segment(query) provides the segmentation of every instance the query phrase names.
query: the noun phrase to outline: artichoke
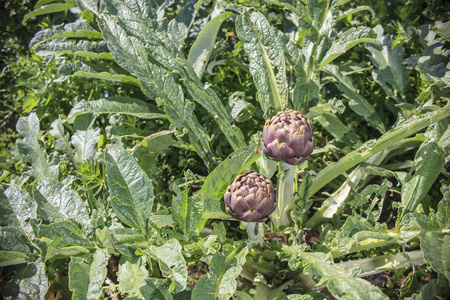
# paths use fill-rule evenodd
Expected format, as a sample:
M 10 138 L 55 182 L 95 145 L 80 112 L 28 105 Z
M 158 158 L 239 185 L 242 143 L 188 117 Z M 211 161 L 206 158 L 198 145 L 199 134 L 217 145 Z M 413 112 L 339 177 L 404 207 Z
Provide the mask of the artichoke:
M 287 112 L 280 112 L 271 119 L 266 121 L 263 131 L 263 137 L 261 145 L 262 151 L 271 158 L 277 161 L 283 161 L 291 165 L 297 165 L 304 161 L 306 157 L 312 153 L 315 146 L 312 127 L 310 121 L 298 111 L 292 110 Z
M 238 218 L 243 221 L 248 222 L 262 222 L 275 210 L 276 206 L 274 187 L 271 180 L 256 172 L 252 172 L 245 175 L 242 174 L 236 177 L 233 183 L 228 188 L 224 196 L 224 200 L 227 208 L 227 212 L 231 215 Z

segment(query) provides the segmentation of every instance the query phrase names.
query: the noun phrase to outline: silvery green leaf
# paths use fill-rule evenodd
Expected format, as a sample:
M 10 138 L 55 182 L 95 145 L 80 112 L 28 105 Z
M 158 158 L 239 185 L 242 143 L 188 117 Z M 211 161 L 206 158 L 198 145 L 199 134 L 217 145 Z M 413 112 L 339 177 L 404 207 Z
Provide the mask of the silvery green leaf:
M 445 197 L 440 201 L 438 205 L 438 209 L 436 215 L 436 219 L 442 229 L 449 229 L 450 227 L 450 192 L 448 187 L 443 187 L 442 186 L 441 191 Z
M 31 168 L 29 172 L 32 177 L 39 178 L 44 177 L 57 179 L 59 175 L 59 160 L 57 156 L 53 154 L 47 156 L 43 142 L 38 139 L 39 129 L 39 120 L 34 112 L 29 114 L 28 118 L 24 117 L 19 118 L 16 127 L 17 130 L 22 137 L 17 143 L 20 155 L 22 155 L 27 161 L 31 163 Z
M 120 220 L 126 224 L 137 229 L 144 234 L 148 234 L 149 221 L 152 214 L 153 200 L 154 200 L 153 187 L 151 180 L 147 177 L 146 173 L 142 170 L 131 155 L 122 148 L 117 147 L 109 149 L 105 156 L 105 160 L 108 178 L 108 184 L 111 195 L 111 203 L 114 210 Z
M 103 98 L 96 100 L 87 101 L 83 100 L 76 104 L 71 110 L 66 120 L 69 120 L 83 114 L 92 114 L 97 115 L 106 113 L 122 114 L 134 116 L 145 119 L 167 118 L 163 111 L 162 111 L 155 106 L 151 104 L 138 99 L 125 97 L 109 97 L 107 98 Z
M 380 288 L 372 284 L 365 280 L 359 278 L 355 278 L 343 277 L 336 276 L 328 282 L 327 287 L 331 294 L 338 299 L 343 299 L 362 300 L 367 299 L 368 295 L 372 300 L 387 300 L 390 298 L 382 292 Z
M 30 246 L 28 238 L 24 234 L 20 227 L 19 228 L 11 227 L 0 227 L 0 249 L 6 251 L 13 251 L 25 253 L 32 253 Z
M 447 278 L 447 280 L 450 280 L 450 236 L 447 234 L 438 233 L 434 232 L 424 232 L 420 234 L 421 248 L 424 254 L 425 261 L 427 261 L 435 271 L 441 274 Z
M 68 131 L 66 134 L 61 119 L 56 119 L 56 120 L 52 122 L 51 127 L 52 125 L 52 129 L 48 132 L 55 138 L 54 147 L 57 149 L 67 154 L 71 159 L 74 155 L 74 148 L 73 150 L 70 140 Z
M 203 1 L 191 0 L 185 4 L 178 15 L 173 19 L 169 23 L 167 32 L 168 36 L 177 47 L 179 50 L 183 45 L 184 41 L 188 35 L 190 27 L 192 26 L 194 20 L 199 8 Z
M 123 293 L 127 293 L 130 299 L 143 299 L 140 289 L 146 285 L 146 279 L 150 279 L 149 273 L 146 268 L 147 259 L 146 256 L 132 257 L 128 257 L 123 254 L 119 262 L 119 269 L 117 273 L 119 284 L 119 290 Z
M 50 28 L 45 29 L 37 32 L 30 42 L 30 47 L 33 48 L 39 46 L 40 44 L 48 42 L 55 39 L 77 38 L 96 39 L 102 39 L 103 37 L 101 33 L 95 30 L 84 20 L 79 19 L 77 21 L 63 25 L 56 25 Z
M 403 97 L 408 81 L 402 62 L 404 54 L 403 48 L 399 45 L 392 49 L 392 37 L 388 34 L 383 36 L 383 30 L 380 24 L 373 29 L 378 35 L 378 39 L 381 43 L 380 45 L 370 44 L 366 44 L 366 48 L 370 51 L 369 57 L 376 68 L 372 73 L 372 75 L 377 82 L 381 85 L 389 97 L 396 99 L 400 99 Z
M 35 219 L 37 216 L 37 205 L 29 195 L 26 191 L 15 185 L 10 185 L 4 192 L 8 200 L 10 207 L 14 213 L 23 231 L 29 239 L 34 238 L 34 233 L 29 221 L 31 219 Z
M 68 221 L 61 221 L 59 222 L 55 222 L 48 225 L 41 224 L 37 228 L 37 233 L 41 239 L 44 238 L 50 244 L 58 248 L 62 248 L 66 247 L 77 246 L 88 248 L 93 248 L 94 246 L 88 239 L 84 237 L 82 232 L 74 222 Z
M 106 249 L 97 249 L 93 255 L 81 256 L 72 256 L 69 265 L 69 287 L 72 292 L 72 298 L 75 299 L 97 300 L 102 295 L 103 283 L 107 274 L 107 265 L 110 255 Z
M 146 284 L 140 287 L 140 291 L 144 299 L 165 300 L 170 300 L 174 299 L 172 294 L 169 290 L 170 281 L 166 279 L 162 279 L 151 277 L 145 279 Z M 180 299 L 180 294 L 176 294 L 176 299 Z
M 244 45 L 244 48 L 250 60 L 250 72 L 252 73 L 253 79 L 258 91 L 258 97 L 264 112 L 266 116 L 271 115 L 270 110 L 279 111 L 287 107 L 288 97 L 288 92 L 286 74 L 286 69 L 284 55 L 277 38 L 277 32 L 262 14 L 257 12 L 246 12 L 236 18 L 236 31 L 237 35 Z
M 93 157 L 97 150 L 97 144 L 100 137 L 100 129 L 98 128 L 94 129 L 93 126 L 95 119 L 92 115 L 88 114 L 80 115 L 75 118 L 73 126 L 76 132 L 71 137 L 72 144 L 75 148 L 75 155 L 74 159 L 76 164 L 80 164 L 88 159 Z
M 216 38 L 222 22 L 234 14 L 230 12 L 220 14 L 207 23 L 200 33 L 196 40 L 190 49 L 187 61 L 192 67 L 199 78 L 201 79 L 208 63 L 211 55 Z
M 76 1 L 74 0 L 67 0 L 63 3 L 53 3 L 46 5 L 44 5 L 38 8 L 34 7 L 36 9 L 26 14 L 23 19 L 22 22 L 23 25 L 26 26 L 28 20 L 36 17 L 41 15 L 45 15 L 53 13 L 62 12 L 68 10 L 68 9 L 76 6 Z
M 47 222 L 64 221 L 62 220 L 70 219 L 81 224 L 82 224 L 84 232 L 89 232 L 91 227 L 90 218 L 87 210 L 86 205 L 76 191 L 58 181 L 47 179 L 43 179 L 38 182 L 35 190 L 33 192 L 33 198 L 37 203 L 39 215 Z
M 237 286 L 236 277 L 242 272 L 242 267 L 246 260 L 246 256 L 248 252 L 248 248 L 240 240 L 233 245 L 225 244 L 222 252 L 218 252 L 214 255 L 209 264 L 210 273 L 203 276 L 198 280 L 192 293 L 192 299 L 196 299 L 200 300 L 207 299 L 228 299 L 236 292 Z
M 189 189 L 185 189 L 183 192 L 176 184 L 174 188 L 176 195 L 172 197 L 172 204 L 171 208 L 173 220 L 180 226 L 185 236 L 189 238 L 192 233 L 198 232 L 198 225 L 202 219 L 203 203 L 201 199 L 197 197 L 189 196 Z
M 33 263 L 29 263 L 18 268 L 13 278 L 9 282 L 2 286 L 1 293 L 6 300 L 19 299 L 19 300 L 34 299 L 44 300 L 48 289 L 48 279 L 46 273 L 45 263 L 39 260 Z

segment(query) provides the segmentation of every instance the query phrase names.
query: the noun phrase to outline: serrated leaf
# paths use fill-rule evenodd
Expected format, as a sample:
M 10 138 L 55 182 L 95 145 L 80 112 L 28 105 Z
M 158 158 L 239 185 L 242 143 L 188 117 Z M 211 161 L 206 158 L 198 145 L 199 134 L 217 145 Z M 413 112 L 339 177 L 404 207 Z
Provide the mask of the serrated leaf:
M 142 256 L 138 257 L 134 256 L 132 257 L 122 256 L 119 262 L 119 269 L 117 275 L 119 283 L 119 290 L 123 293 L 127 293 L 129 298 L 138 298 L 143 299 L 140 289 L 146 284 L 146 279 L 150 278 L 147 270 L 145 266 L 147 261 L 146 256 Z
M 44 300 L 48 287 L 48 280 L 45 268 L 45 263 L 39 260 L 33 263 L 29 263 L 20 268 L 12 279 L 2 287 L 1 292 L 2 296 L 7 300 L 18 299 L 22 300 L 29 299 L 37 299 Z
M 17 141 L 19 152 L 27 161 L 31 163 L 30 175 L 36 178 L 47 177 L 57 179 L 59 175 L 59 160 L 57 156 L 52 154 L 47 157 L 47 156 L 43 142 L 37 138 L 39 131 L 39 120 L 34 112 L 29 114 L 28 118 L 24 117 L 19 118 L 16 127 L 17 130 L 23 139 Z
M 176 195 L 172 197 L 172 203 L 171 207 L 172 215 L 173 220 L 180 226 L 185 236 L 189 238 L 191 234 L 197 231 L 198 224 L 199 224 L 202 218 L 203 206 L 203 202 L 197 197 L 189 197 L 189 189 L 185 189 L 183 192 L 176 184 L 174 188 Z
M 38 230 L 39 238 L 45 238 L 49 241 L 51 245 L 60 248 L 75 246 L 90 248 L 94 246 L 89 240 L 84 237 L 82 232 L 75 223 L 68 221 L 60 221 L 47 225 L 41 224 L 43 225 L 38 226 Z
M 69 264 L 69 287 L 72 292 L 72 299 L 80 299 L 97 300 L 102 294 L 102 286 L 107 274 L 107 269 L 106 267 L 110 256 L 106 249 L 97 249 L 95 254 L 84 257 L 71 257 L 71 260 Z
M 388 96 L 395 99 L 401 99 L 407 85 L 407 80 L 402 63 L 404 53 L 402 47 L 399 45 L 392 49 L 392 39 L 390 35 L 382 36 L 382 29 L 381 25 L 379 25 L 373 29 L 378 32 L 378 38 L 381 42 L 381 45 L 367 44 L 366 47 L 371 53 L 370 58 L 376 69 L 372 71 L 372 75 L 377 82 L 382 86 Z
M 426 195 L 445 165 L 445 152 L 439 145 L 441 139 L 446 131 L 450 129 L 448 125 L 448 121 L 443 120 L 430 126 L 425 134 L 426 139 L 417 152 L 414 161 L 414 165 L 405 179 L 402 185 L 402 193 L 401 197 L 403 206 L 401 214 L 398 220 L 400 222 L 404 215 L 410 212 L 414 212 L 417 207 Z
M 10 207 L 14 213 L 22 229 L 28 238 L 34 238 L 33 230 L 29 222 L 30 219 L 35 219 L 37 216 L 37 204 L 33 200 L 28 194 L 27 192 L 23 190 L 19 187 L 14 185 L 10 185 L 6 191 L 4 192 L 8 200 Z
M 178 240 L 174 239 L 170 239 L 160 246 L 155 246 L 157 245 L 150 246 L 149 251 L 144 251 L 149 255 L 158 262 L 163 276 L 166 277 L 173 278 L 169 288 L 169 291 L 174 294 L 178 293 L 185 289 L 187 285 L 187 269 L 185 260 L 181 252 L 182 247 Z
M 68 219 L 75 221 L 83 225 L 83 230 L 88 233 L 91 227 L 89 214 L 86 208 L 86 205 L 76 191 L 55 180 L 44 179 L 39 181 L 33 193 L 33 199 L 37 202 L 39 215 L 48 222 L 62 221 Z
M 442 187 L 441 190 L 444 196 L 444 198 L 440 201 L 438 205 L 438 209 L 436 215 L 436 219 L 442 229 L 449 229 L 450 227 L 450 192 L 448 187 Z
M 225 244 L 223 252 L 218 252 L 214 255 L 209 264 L 210 273 L 201 277 L 197 282 L 192 293 L 192 299 L 202 300 L 203 299 L 228 299 L 236 292 L 237 286 L 236 277 L 242 272 L 242 267 L 246 260 L 246 256 L 248 252 L 248 248 L 241 241 L 233 243 L 234 245 Z
M 253 79 L 258 91 L 258 97 L 265 115 L 269 116 L 269 110 L 279 111 L 284 109 L 287 105 L 288 97 L 288 92 L 286 74 L 286 69 L 284 55 L 277 38 L 277 34 L 275 30 L 261 13 L 255 12 L 246 12 L 236 18 L 236 31 L 237 35 L 244 45 L 244 48 L 250 60 L 250 72 L 252 73 Z
M 338 299 L 355 300 L 359 299 L 363 300 L 368 298 L 375 300 L 387 300 L 390 298 L 382 292 L 380 288 L 373 285 L 367 281 L 359 278 L 339 277 L 334 277 L 328 282 L 327 287 L 329 291 L 332 295 Z
M 355 112 L 359 115 L 363 117 L 371 126 L 375 128 L 383 134 L 386 132 L 384 125 L 379 116 L 373 107 L 365 98 L 361 96 L 358 92 L 353 86 L 351 82 L 350 78 L 344 76 L 340 71 L 337 66 L 333 65 L 327 65 L 323 70 L 330 74 L 338 81 L 338 85 L 339 89 L 343 92 L 345 97 L 349 100 L 349 107 Z
M 424 232 L 420 234 L 421 248 L 424 254 L 425 259 L 432 267 L 435 271 L 445 276 L 450 281 L 450 236 L 445 234 L 433 232 Z
M 33 48 L 40 45 L 40 44 L 48 42 L 55 39 L 75 38 L 98 39 L 102 39 L 103 35 L 99 32 L 94 30 L 85 20 L 77 20 L 75 22 L 63 25 L 56 25 L 50 28 L 42 30 L 36 33 L 30 42 L 30 48 Z
M 198 77 L 201 79 L 208 63 L 211 55 L 216 38 L 222 22 L 234 14 L 230 12 L 220 14 L 207 23 L 198 36 L 191 48 L 188 55 L 187 62 L 191 65 Z
M 78 115 L 90 113 L 96 115 L 107 113 L 108 114 L 124 114 L 146 119 L 167 118 L 165 114 L 155 106 L 151 104 L 138 99 L 125 97 L 109 97 L 96 100 L 87 101 L 83 100 L 74 106 L 67 117 L 67 121 L 78 116 Z
M 105 155 L 105 160 L 108 178 L 108 184 L 111 195 L 111 204 L 118 217 L 126 224 L 139 230 L 144 234 L 148 233 L 149 220 L 152 214 L 152 209 L 154 197 L 152 183 L 143 170 L 139 166 L 131 155 L 125 149 L 116 147 L 109 150 Z
M 356 45 L 360 43 L 373 43 L 377 44 L 382 43 L 377 40 L 374 32 L 369 28 L 360 26 L 362 27 L 352 28 L 348 30 L 341 34 L 337 40 L 333 41 L 332 46 L 328 50 L 325 55 L 321 60 L 320 58 L 320 63 L 317 70 L 323 69 L 322 68 L 327 65 L 335 59 Z
M 56 119 L 56 120 L 52 122 L 51 127 L 52 125 L 52 129 L 48 131 L 55 139 L 54 145 L 56 149 L 57 149 L 65 153 L 70 157 L 74 157 L 74 151 L 71 145 L 70 138 L 69 139 L 70 136 L 68 132 L 66 133 L 61 119 Z
M 76 132 L 71 137 L 72 144 L 75 148 L 75 158 L 74 156 L 75 163 L 80 164 L 88 159 L 93 157 L 97 151 L 97 147 L 98 141 L 100 137 L 100 128 L 93 128 L 93 126 L 95 119 L 92 115 L 86 114 L 84 115 L 80 115 L 75 118 L 73 126 Z
M 50 14 L 53 13 L 60 12 L 68 10 L 68 9 L 76 6 L 76 0 L 72 0 L 65 3 L 54 3 L 43 6 L 31 12 L 26 14 L 23 19 L 22 22 L 23 25 L 26 26 L 29 19 L 37 16 Z

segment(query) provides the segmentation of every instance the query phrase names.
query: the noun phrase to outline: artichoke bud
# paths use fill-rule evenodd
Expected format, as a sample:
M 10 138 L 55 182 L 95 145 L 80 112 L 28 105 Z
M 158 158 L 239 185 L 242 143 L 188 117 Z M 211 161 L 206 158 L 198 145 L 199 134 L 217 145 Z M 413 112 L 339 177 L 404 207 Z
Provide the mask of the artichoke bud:
M 269 120 L 266 121 L 263 131 L 263 137 L 261 145 L 262 151 L 272 159 L 278 161 L 283 161 L 291 165 L 297 165 L 304 161 L 313 151 L 315 145 L 311 123 L 307 118 L 298 111 L 292 110 L 285 112 L 280 112 L 275 116 Z
M 262 222 L 276 209 L 276 203 L 274 187 L 272 181 L 264 176 L 259 174 L 256 172 L 252 172 L 245 175 L 242 174 L 236 177 L 233 183 L 228 188 L 224 196 L 227 212 L 231 215 L 245 222 Z

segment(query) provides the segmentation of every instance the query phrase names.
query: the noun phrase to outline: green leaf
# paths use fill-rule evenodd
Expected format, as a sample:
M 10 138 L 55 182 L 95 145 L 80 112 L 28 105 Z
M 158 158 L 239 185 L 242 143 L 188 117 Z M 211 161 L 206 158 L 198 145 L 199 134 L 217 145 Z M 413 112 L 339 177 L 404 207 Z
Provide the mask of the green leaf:
M 29 262 L 34 259 L 35 259 L 32 254 L 29 254 L 17 251 L 8 251 L 0 250 L 0 267 L 10 266 L 14 265 L 18 265 Z
M 165 114 L 155 106 L 151 104 L 138 99 L 125 97 L 109 97 L 96 100 L 85 101 L 84 99 L 74 106 L 66 119 L 69 120 L 81 114 L 91 113 L 97 115 L 106 113 L 109 114 L 124 114 L 146 119 L 167 118 Z
M 75 118 L 73 126 L 75 130 L 75 134 L 73 134 L 71 140 L 72 144 L 75 148 L 75 163 L 80 164 L 88 159 L 93 157 L 97 151 L 97 147 L 98 141 L 100 137 L 100 128 L 93 129 L 93 126 L 95 119 L 92 115 L 84 114 L 86 115 L 80 115 Z
M 23 230 L 19 227 L 20 228 L 10 227 L 0 227 L 0 249 L 8 251 L 15 251 L 25 253 L 30 253 L 31 251 L 28 239 L 24 234 Z
M 90 218 L 86 208 L 86 205 L 76 191 L 55 180 L 44 179 L 39 181 L 33 193 L 33 199 L 37 202 L 39 215 L 47 222 L 64 221 L 62 220 L 70 219 L 81 224 L 82 224 L 84 232 L 89 232 L 91 227 Z
M 69 287 L 72 292 L 72 299 L 80 299 L 97 300 L 102 294 L 102 286 L 107 274 L 107 264 L 110 256 L 106 249 L 98 249 L 93 255 L 76 257 L 77 256 L 72 257 L 69 266 Z
M 68 247 L 73 246 L 79 246 L 89 248 L 93 247 L 93 244 L 89 240 L 84 237 L 82 232 L 75 223 L 68 221 L 61 221 L 45 225 L 41 224 L 38 228 L 38 232 L 40 239 L 45 238 L 54 246 L 60 248 Z
M 402 196 L 401 194 L 403 208 L 398 221 L 401 221 L 404 215 L 410 212 L 414 212 L 417 207 L 426 195 L 445 165 L 445 152 L 439 145 L 441 138 L 446 136 L 445 132 L 450 131 L 449 122 L 444 120 L 430 126 L 425 134 L 426 139 L 417 152 L 415 156 L 414 165 L 405 179 L 402 185 Z
M 138 257 L 134 256 L 132 257 L 122 256 L 119 262 L 119 269 L 117 274 L 117 278 L 119 282 L 119 290 L 123 293 L 127 293 L 130 299 L 143 299 L 140 289 L 146 285 L 146 279 L 150 278 L 146 266 L 147 261 L 146 256 L 142 256 Z
M 260 155 L 256 154 L 255 151 L 259 146 L 253 144 L 235 151 L 215 169 L 208 176 L 205 180 L 203 185 L 197 196 L 200 199 L 205 202 L 204 219 L 213 218 L 228 218 L 230 217 L 225 211 L 222 198 L 227 188 L 235 178 L 238 175 L 246 169 L 259 158 Z M 202 227 L 202 222 L 199 226 Z
M 4 227 L 17 228 L 21 228 L 21 224 L 17 218 L 14 211 L 10 205 L 7 197 L 1 189 L 0 192 L 0 226 Z
M 371 104 L 363 97 L 358 92 L 353 86 L 350 79 L 342 74 L 337 66 L 333 65 L 327 65 L 323 70 L 327 72 L 333 76 L 337 80 L 339 89 L 343 92 L 345 97 L 349 100 L 349 107 L 356 113 L 361 116 L 373 127 L 383 134 L 386 132 L 384 125 L 381 119 Z
M 450 237 L 449 235 L 433 232 L 424 232 L 419 235 L 421 241 L 420 245 L 423 252 L 425 260 L 429 263 L 435 271 L 445 276 L 449 281 L 450 279 Z
M 125 149 L 116 147 L 109 150 L 105 155 L 105 160 L 108 178 L 108 184 L 111 195 L 111 204 L 119 219 L 129 226 L 133 227 L 139 230 L 144 234 L 148 233 L 149 220 L 152 214 L 152 209 L 154 197 L 152 183 L 143 170 L 139 166 L 131 155 Z
M 283 52 L 277 38 L 277 34 L 275 30 L 261 13 L 255 12 L 246 12 L 236 18 L 236 31 L 237 35 L 244 45 L 244 48 L 250 60 L 250 71 L 253 77 L 254 82 L 257 88 L 259 101 L 266 116 L 273 114 L 268 111 L 272 109 L 276 112 L 286 109 L 288 98 L 288 93 L 285 61 Z
M 55 139 L 54 146 L 56 149 L 61 151 L 67 154 L 70 158 L 74 158 L 74 150 L 72 147 L 70 140 L 70 136 L 68 132 L 66 133 L 61 119 L 56 119 L 56 120 L 52 122 L 51 127 L 52 125 L 52 129 L 48 131 Z
M 192 299 L 202 300 L 203 299 L 229 299 L 235 292 L 237 288 L 236 277 L 241 273 L 243 264 L 245 263 L 248 250 L 240 240 L 232 245 L 226 244 L 223 248 L 223 252 L 218 252 L 214 255 L 209 264 L 210 273 L 201 277 L 197 282 L 192 293 Z
M 40 178 L 45 177 L 57 179 L 59 176 L 59 160 L 57 156 L 52 154 L 48 157 L 46 153 L 44 143 L 37 138 L 39 133 L 39 120 L 34 112 L 29 114 L 28 118 L 24 117 L 19 118 L 16 127 L 17 130 L 23 139 L 17 141 L 19 152 L 27 161 L 31 163 L 30 175 L 36 178 Z
M 22 26 L 26 26 L 29 19 L 37 16 L 44 15 L 52 13 L 60 12 L 68 10 L 68 9 L 76 6 L 76 0 L 72 0 L 65 3 L 55 3 L 46 5 L 35 10 L 25 15 L 22 21 Z
M 307 8 L 309 20 L 310 24 L 314 27 L 317 32 L 325 32 L 333 27 L 337 23 L 338 19 L 339 12 L 338 7 L 338 0 L 307 0 Z
M 150 277 L 152 278 L 146 278 L 145 281 L 146 284 L 141 287 L 140 291 L 144 299 L 165 300 L 172 300 L 173 296 L 169 289 L 169 280 L 156 278 Z M 180 294 L 177 294 L 178 298 Z
M 339 118 L 335 115 L 330 113 L 322 113 L 316 117 L 317 120 L 333 137 L 351 147 L 356 149 L 362 145 L 361 141 L 356 134 L 341 122 Z M 318 107 L 311 108 L 311 112 L 319 112 Z
M 170 239 L 160 246 L 152 245 L 147 252 L 144 250 L 150 257 L 158 262 L 163 276 L 168 277 L 172 279 L 172 283 L 170 284 L 169 291 L 174 294 L 178 293 L 185 289 L 187 285 L 187 269 L 185 260 L 181 252 L 182 247 L 178 240 L 174 239 Z
M 37 216 L 37 204 L 33 200 L 28 194 L 27 192 L 23 190 L 19 187 L 11 184 L 5 192 L 5 194 L 8 200 L 10 207 L 14 213 L 22 229 L 28 238 L 33 238 L 34 236 L 33 230 L 29 222 L 30 219 L 35 219 Z
M 95 73 L 82 71 L 77 71 L 71 75 L 77 77 L 92 78 L 106 80 L 114 82 L 117 82 L 131 84 L 137 86 L 139 86 L 139 81 L 135 78 L 131 76 L 119 74 L 113 74 L 106 72 Z
M 401 99 L 407 85 L 407 79 L 402 62 L 404 54 L 402 47 L 399 45 L 392 49 L 392 40 L 390 34 L 383 36 L 382 35 L 383 28 L 379 25 L 373 29 L 378 33 L 378 38 L 381 42 L 381 45 L 367 44 L 366 47 L 371 53 L 370 58 L 376 68 L 372 73 L 372 75 L 377 82 L 382 86 L 388 96 L 395 99 Z
M 278 0 L 280 1 L 274 0 L 267 0 L 267 2 L 284 7 L 289 10 L 296 14 L 299 17 L 303 17 L 306 13 L 306 8 L 302 2 L 294 0 Z
M 103 35 L 99 32 L 94 30 L 85 20 L 80 19 L 72 23 L 67 24 L 63 25 L 56 25 L 50 28 L 39 31 L 35 35 L 30 42 L 30 48 L 36 47 L 43 43 L 45 43 L 55 39 L 74 39 L 78 38 L 95 39 L 103 39 Z
M 329 291 L 332 295 L 338 299 L 343 299 L 354 300 L 358 299 L 365 300 L 370 294 L 370 299 L 377 300 L 385 299 L 386 300 L 390 298 L 382 292 L 380 288 L 373 285 L 367 281 L 359 278 L 339 277 L 334 277 L 328 282 L 327 287 Z
M 46 275 L 45 264 L 39 260 L 33 263 L 29 263 L 18 268 L 17 272 L 14 276 L 11 281 L 2 286 L 1 293 L 6 300 L 19 299 L 37 299 L 44 300 L 48 289 L 48 279 Z
M 450 227 L 450 192 L 448 187 L 443 187 L 442 186 L 441 191 L 443 193 L 444 197 L 439 203 L 438 205 L 438 209 L 436 215 L 436 219 L 442 229 L 449 229 Z
M 191 65 L 198 77 L 201 79 L 210 58 L 217 35 L 218 32 L 223 21 L 232 16 L 233 16 L 233 12 L 227 12 L 219 15 L 214 18 L 205 25 L 198 36 L 191 48 L 188 55 L 187 62 Z
M 191 0 L 185 4 L 177 16 L 169 22 L 167 32 L 168 36 L 174 45 L 176 45 L 179 50 L 183 46 L 184 40 L 188 37 L 189 30 L 193 23 L 196 15 L 200 6 L 203 1 Z
M 37 46 L 36 50 L 38 55 L 45 56 L 49 55 L 62 54 L 75 55 L 78 53 L 82 56 L 86 57 L 90 57 L 94 59 L 111 59 L 106 42 L 104 41 L 93 41 L 81 40 L 76 43 L 68 42 L 62 42 L 58 40 L 53 40 L 49 42 L 38 46 Z
M 361 26 L 362 27 L 352 28 L 342 33 L 337 40 L 333 42 L 331 46 L 326 53 L 324 57 L 320 59 L 320 63 L 317 69 L 318 70 L 322 69 L 325 66 L 341 55 L 345 53 L 350 49 L 356 45 L 360 43 L 373 43 L 378 44 L 381 42 L 376 39 L 375 33 L 369 28 Z
M 189 238 L 191 234 L 196 232 L 198 229 L 198 225 L 202 219 L 203 203 L 200 198 L 196 197 L 189 197 L 189 189 L 185 189 L 183 192 L 177 185 L 174 185 L 174 190 L 177 195 L 172 197 L 172 203 L 171 207 L 172 215 L 173 220 L 180 226 L 185 236 Z

